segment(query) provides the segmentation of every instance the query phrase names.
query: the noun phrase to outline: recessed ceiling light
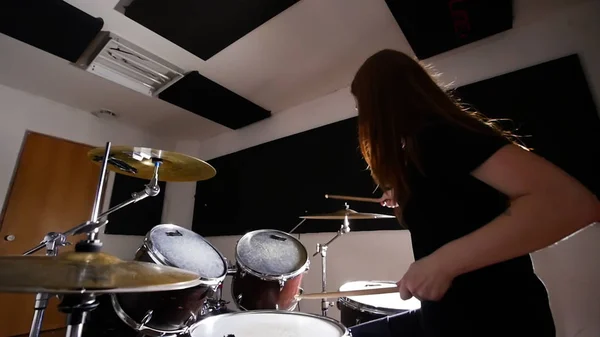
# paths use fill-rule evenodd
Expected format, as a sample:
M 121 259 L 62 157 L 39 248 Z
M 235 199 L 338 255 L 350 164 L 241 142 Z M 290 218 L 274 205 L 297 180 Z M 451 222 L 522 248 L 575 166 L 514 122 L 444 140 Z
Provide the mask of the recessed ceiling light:
M 100 109 L 102 110 L 92 111 L 91 114 L 99 118 L 106 119 L 115 119 L 119 116 L 117 114 L 110 110 L 104 109 Z

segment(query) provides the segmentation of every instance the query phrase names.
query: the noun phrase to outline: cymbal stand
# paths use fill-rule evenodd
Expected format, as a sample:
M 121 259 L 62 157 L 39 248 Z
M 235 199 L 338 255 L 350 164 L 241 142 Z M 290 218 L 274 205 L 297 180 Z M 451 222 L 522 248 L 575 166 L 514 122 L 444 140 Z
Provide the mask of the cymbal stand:
M 340 228 L 334 237 L 326 243 L 324 244 L 317 243 L 316 248 L 317 252 L 313 256 L 313 257 L 319 254 L 321 255 L 321 260 L 322 268 L 321 272 L 322 276 L 322 292 L 326 292 L 327 278 L 327 271 L 326 267 L 327 257 L 327 252 L 330 244 L 334 242 L 338 238 L 345 234 L 350 232 L 350 229 L 348 217 L 346 216 Z M 322 316 L 327 316 L 327 312 L 329 308 L 333 306 L 335 302 L 331 302 L 326 299 L 321 299 L 321 306 Z M 349 207 L 346 205 L 347 209 Z
M 33 249 L 26 252 L 22 255 L 29 255 L 37 251 L 42 248 L 46 247 L 46 256 L 58 256 L 58 247 L 69 245 L 66 238 L 69 234 L 68 231 L 64 233 L 49 232 L 41 243 Z M 47 293 L 37 293 L 35 299 L 34 314 L 30 330 L 29 337 L 38 337 L 41 331 L 43 319 L 50 295 Z M 97 221 L 99 205 L 106 175 L 106 168 L 108 156 L 110 150 L 111 144 L 109 141 L 106 146 L 106 158 L 103 162 L 101 173 L 98 184 L 94 203 L 91 218 L 86 224 Z
M 99 220 L 120 209 L 149 197 L 157 196 L 160 192 L 158 182 L 159 170 L 162 160 L 157 158 L 152 158 L 154 169 L 153 177 L 143 190 L 132 194 L 131 199 L 119 204 L 100 214 L 101 201 L 107 174 L 107 167 L 110 154 L 111 143 L 107 142 L 100 175 L 91 215 L 90 220 L 62 233 L 49 233 L 39 245 L 27 251 L 22 255 L 30 255 L 46 247 L 48 256 L 58 256 L 58 247 L 69 244 L 66 240 L 67 236 L 75 235 L 86 233 L 88 237 L 77 244 L 75 251 L 80 252 L 96 252 L 100 251 L 102 244 L 98 238 L 99 229 L 107 224 L 107 220 Z M 96 308 L 98 304 L 93 294 L 83 294 L 81 295 L 70 295 L 64 296 L 59 307 L 60 311 L 68 314 L 67 337 L 81 337 L 83 326 L 87 313 Z M 41 329 L 45 309 L 50 295 L 41 293 L 36 295 L 35 310 L 29 337 L 38 337 Z
M 144 190 L 138 192 L 132 193 L 132 197 L 126 201 L 114 206 L 108 210 L 98 215 L 95 221 L 87 221 L 61 234 L 65 236 L 78 235 L 78 234 L 94 232 L 94 233 L 90 239 L 97 240 L 97 230 L 107 224 L 109 221 L 100 221 L 97 219 L 101 219 L 129 205 L 140 201 L 149 197 L 154 197 L 160 193 L 160 189 L 158 182 L 159 169 L 162 162 L 160 159 L 153 159 L 154 164 L 155 166 L 154 175 L 150 182 L 145 186 Z M 46 242 L 42 242 L 41 244 L 25 252 L 23 255 L 29 255 L 36 252 L 45 247 Z
M 34 312 L 29 337 L 38 337 L 41 330 L 44 315 L 50 296 L 48 293 L 37 293 L 35 299 Z M 42 242 L 46 242 L 46 256 L 58 256 L 58 247 L 69 245 L 70 243 L 66 241 L 66 237 L 60 233 L 51 232 L 47 234 Z

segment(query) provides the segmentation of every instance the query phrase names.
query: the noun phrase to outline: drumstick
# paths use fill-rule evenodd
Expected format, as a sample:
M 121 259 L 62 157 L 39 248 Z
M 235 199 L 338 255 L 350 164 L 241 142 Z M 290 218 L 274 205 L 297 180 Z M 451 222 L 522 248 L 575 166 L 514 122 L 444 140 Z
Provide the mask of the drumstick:
M 331 292 L 319 293 L 305 294 L 297 295 L 296 298 L 297 300 L 310 299 L 336 298 L 342 297 L 371 295 L 395 293 L 399 292 L 398 287 L 388 287 L 384 288 L 379 288 L 359 290 L 345 291 Z
M 324 198 L 332 199 L 343 200 L 352 201 L 367 202 L 376 203 L 380 203 L 380 199 L 376 198 L 357 197 L 353 196 L 337 195 L 326 194 Z

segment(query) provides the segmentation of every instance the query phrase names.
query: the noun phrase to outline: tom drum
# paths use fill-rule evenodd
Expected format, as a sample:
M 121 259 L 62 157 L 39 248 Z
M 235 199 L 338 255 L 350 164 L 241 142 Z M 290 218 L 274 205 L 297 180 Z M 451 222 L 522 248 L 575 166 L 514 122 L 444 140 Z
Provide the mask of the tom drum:
M 303 275 L 309 269 L 309 259 L 307 250 L 298 240 L 284 232 L 273 230 L 258 230 L 245 234 L 236 245 L 236 263 L 237 269 L 232 282 L 232 293 L 234 301 L 240 310 L 294 310 L 297 303 L 295 296 L 301 291 L 300 287 Z
M 227 269 L 226 261 L 220 252 L 201 236 L 187 229 L 171 224 L 163 224 L 155 227 L 147 233 L 143 245 L 137 251 L 135 260 L 180 268 L 195 272 L 201 276 L 201 284 L 195 287 L 181 290 L 160 292 L 120 294 L 112 295 L 112 303 L 115 311 L 121 320 L 135 330 L 150 336 L 158 336 L 166 334 L 178 334 L 184 332 L 206 312 L 207 297 L 221 284 L 226 275 Z

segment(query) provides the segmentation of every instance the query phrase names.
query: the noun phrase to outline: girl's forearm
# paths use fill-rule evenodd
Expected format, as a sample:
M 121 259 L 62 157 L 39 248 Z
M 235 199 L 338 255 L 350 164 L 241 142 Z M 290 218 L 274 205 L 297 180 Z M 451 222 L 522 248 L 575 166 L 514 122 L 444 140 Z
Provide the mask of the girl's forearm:
M 433 254 L 447 267 L 452 274 L 458 275 L 533 252 L 548 246 L 564 238 L 598 220 L 598 201 L 586 194 L 566 199 L 557 197 L 555 192 L 548 195 L 528 195 L 520 197 L 513 201 L 507 211 L 485 226 L 461 238 L 448 243 Z

